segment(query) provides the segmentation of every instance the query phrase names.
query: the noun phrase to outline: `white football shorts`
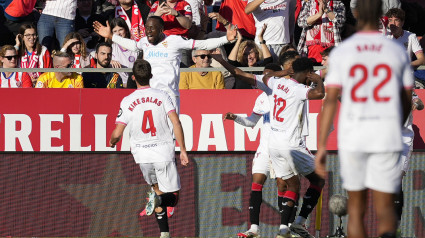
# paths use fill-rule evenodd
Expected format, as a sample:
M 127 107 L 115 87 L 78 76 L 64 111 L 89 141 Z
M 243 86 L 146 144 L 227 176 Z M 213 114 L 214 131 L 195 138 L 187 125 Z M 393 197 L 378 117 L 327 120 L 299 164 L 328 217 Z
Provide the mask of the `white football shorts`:
M 147 183 L 151 185 L 158 183 L 159 190 L 165 193 L 179 191 L 181 187 L 179 175 L 177 169 L 176 162 L 172 161 L 168 162 L 144 163 L 139 164 L 144 178 Z
M 261 174 L 267 175 L 268 171 L 270 173 L 269 177 L 273 179 L 276 178 L 275 175 L 274 171 L 271 165 L 271 161 L 268 151 L 267 153 L 267 149 L 265 150 L 257 150 L 257 151 L 254 157 L 252 167 L 252 174 L 258 173 Z
M 401 155 L 402 167 L 402 171 L 407 172 L 409 169 L 409 167 L 411 155 L 413 148 L 413 140 L 408 141 L 410 142 L 404 142 L 403 145 L 403 151 Z
M 270 155 L 272 162 L 272 167 L 276 173 L 276 177 L 284 179 L 288 179 L 296 175 L 301 175 L 305 176 L 314 172 L 314 158 L 307 148 L 302 147 L 285 150 L 281 150 L 275 149 L 270 148 Z
M 339 154 L 341 173 L 344 188 L 349 191 L 360 191 L 367 188 L 381 192 L 390 193 L 394 193 L 398 192 L 401 185 L 401 152 L 371 153 L 347 151 L 345 150 L 339 150 Z

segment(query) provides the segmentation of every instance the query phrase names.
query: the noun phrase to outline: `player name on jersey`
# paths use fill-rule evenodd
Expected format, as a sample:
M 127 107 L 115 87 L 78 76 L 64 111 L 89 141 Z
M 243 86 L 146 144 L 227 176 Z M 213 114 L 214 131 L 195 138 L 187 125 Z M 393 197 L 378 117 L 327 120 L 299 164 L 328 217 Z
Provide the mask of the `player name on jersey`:
M 150 97 L 143 97 L 139 99 L 137 99 L 131 103 L 128 109 L 131 111 L 133 111 L 136 106 L 145 103 L 152 103 L 158 105 L 156 106 L 161 106 L 162 102 L 156 98 Z

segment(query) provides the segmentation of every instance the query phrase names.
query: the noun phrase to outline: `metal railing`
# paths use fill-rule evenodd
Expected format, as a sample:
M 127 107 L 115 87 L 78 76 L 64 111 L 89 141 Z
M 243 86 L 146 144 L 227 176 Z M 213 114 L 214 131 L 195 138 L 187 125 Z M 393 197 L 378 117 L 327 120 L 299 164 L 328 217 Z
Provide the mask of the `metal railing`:
M 0 72 L 78 72 L 76 73 L 89 72 L 132 72 L 132 68 L 0 68 Z M 227 71 L 224 67 L 215 68 L 211 67 L 209 68 L 181 68 L 179 72 L 204 72 L 223 71 Z M 240 67 L 239 69 L 246 71 L 256 71 L 260 72 L 264 70 L 264 67 Z M 322 66 L 315 66 L 313 70 L 319 70 L 325 68 Z M 423 66 L 418 67 L 419 70 L 425 70 L 425 65 L 421 65 Z

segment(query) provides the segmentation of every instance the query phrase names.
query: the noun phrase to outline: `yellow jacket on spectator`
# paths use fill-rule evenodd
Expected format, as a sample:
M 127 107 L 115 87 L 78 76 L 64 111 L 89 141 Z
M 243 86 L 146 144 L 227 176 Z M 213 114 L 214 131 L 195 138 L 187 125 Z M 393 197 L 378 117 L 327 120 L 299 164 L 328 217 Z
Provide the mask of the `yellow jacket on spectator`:
M 180 77 L 179 88 L 182 89 L 223 89 L 225 88 L 223 75 L 220 71 L 215 71 L 213 72 L 209 72 L 206 74 L 202 76 L 199 72 L 182 72 Z M 189 67 L 194 69 L 194 66 Z
M 41 75 L 38 79 L 35 87 L 38 88 L 83 88 L 83 79 L 81 75 L 76 73 L 71 73 L 70 77 L 65 77 L 60 83 L 57 79 L 54 72 L 46 72 Z

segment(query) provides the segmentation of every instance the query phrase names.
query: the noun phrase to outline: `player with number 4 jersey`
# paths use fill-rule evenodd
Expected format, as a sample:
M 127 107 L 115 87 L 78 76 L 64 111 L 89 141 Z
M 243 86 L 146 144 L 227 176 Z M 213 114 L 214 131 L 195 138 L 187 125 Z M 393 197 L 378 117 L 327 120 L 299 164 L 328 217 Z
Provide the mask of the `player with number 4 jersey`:
M 139 59 L 134 63 L 132 80 L 136 80 L 137 90 L 122 100 L 116 122 L 116 127 L 111 136 L 110 142 L 110 146 L 114 147 L 120 140 L 127 125 L 130 131 L 130 137 L 131 151 L 136 162 L 139 165 L 145 180 L 153 188 L 149 195 L 149 200 L 146 206 L 146 215 L 155 214 L 161 233 L 161 237 L 169 237 L 168 219 L 166 214 L 167 208 L 176 206 L 180 188 L 180 179 L 175 160 L 175 145 L 171 131 L 167 121 L 169 118 L 173 126 L 173 131 L 180 148 L 180 158 L 182 166 L 186 166 L 189 163 L 186 151 L 182 127 L 174 105 L 169 95 L 161 90 L 155 89 L 149 87 L 149 82 L 152 77 L 150 64 L 147 61 Z

